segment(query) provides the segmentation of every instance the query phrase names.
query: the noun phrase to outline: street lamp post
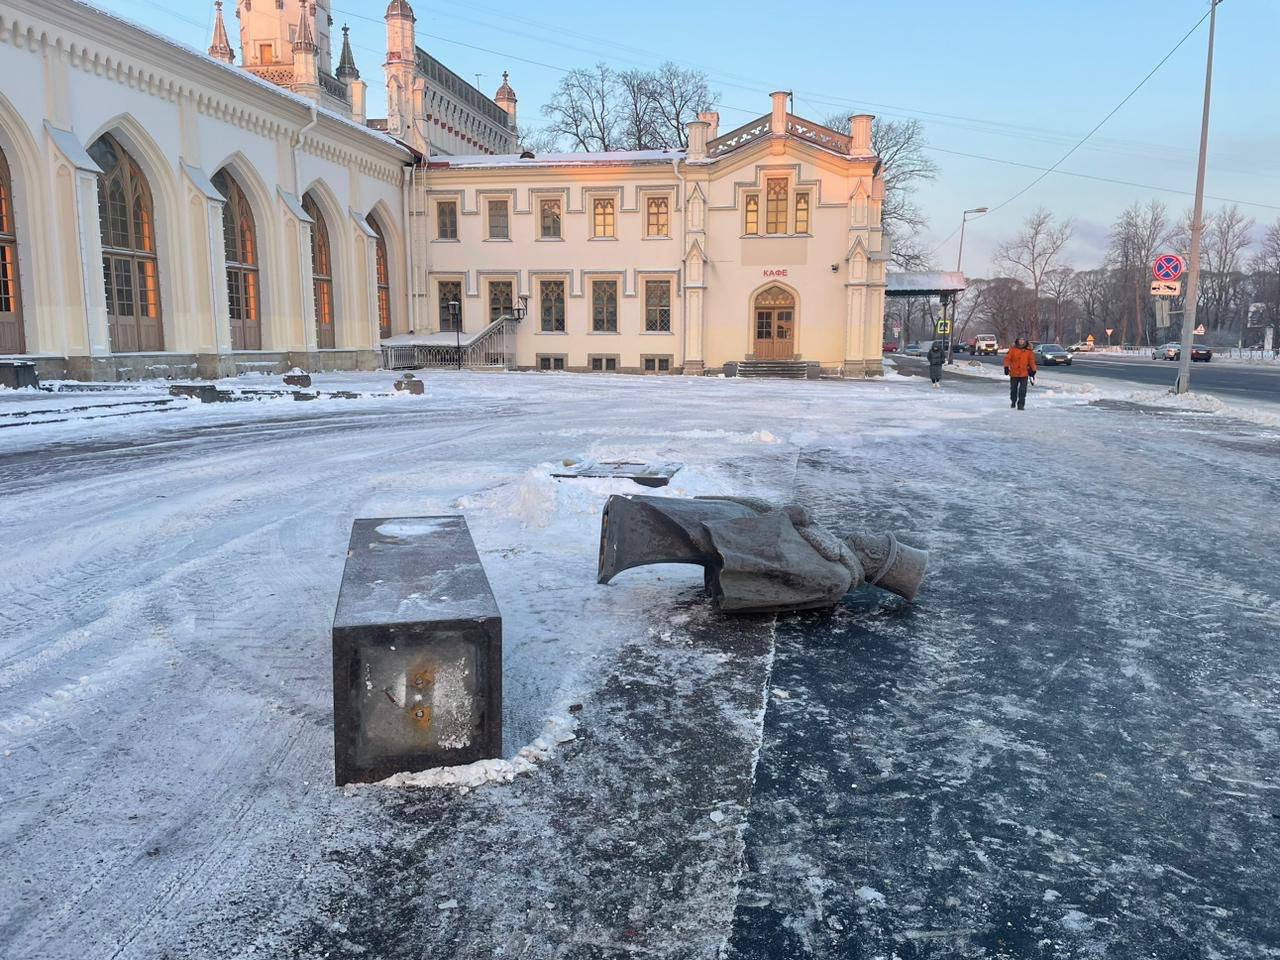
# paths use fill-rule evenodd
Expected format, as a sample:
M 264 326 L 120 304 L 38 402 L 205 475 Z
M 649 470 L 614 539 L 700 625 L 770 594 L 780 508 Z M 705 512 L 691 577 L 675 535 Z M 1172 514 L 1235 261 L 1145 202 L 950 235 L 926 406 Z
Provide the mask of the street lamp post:
M 987 213 L 989 208 L 984 206 L 963 211 L 957 260 L 956 273 L 962 272 L 962 261 L 965 227 L 971 214 L 977 217 Z M 952 309 L 951 328 L 948 345 L 948 356 L 947 361 L 949 365 L 953 362 L 954 352 L 954 341 L 956 334 L 955 315 L 956 301 L 953 297 Z
M 463 367 L 460 340 L 461 331 L 460 314 L 460 303 L 455 300 L 448 302 L 451 323 L 454 327 L 455 332 L 456 350 L 456 365 L 459 370 Z
M 1200 248 L 1203 229 L 1203 201 L 1210 109 L 1216 8 L 1223 0 L 1211 0 L 1211 6 L 1205 84 L 1197 175 L 1191 232 L 1188 275 L 1179 361 L 1179 374 L 1175 390 L 1179 395 L 1189 392 L 1200 266 Z

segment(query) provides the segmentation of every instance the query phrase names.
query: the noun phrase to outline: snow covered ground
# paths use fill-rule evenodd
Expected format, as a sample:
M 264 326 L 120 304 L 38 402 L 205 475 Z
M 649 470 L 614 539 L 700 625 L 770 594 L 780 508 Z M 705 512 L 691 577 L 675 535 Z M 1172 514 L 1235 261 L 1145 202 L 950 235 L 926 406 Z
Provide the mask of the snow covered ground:
M 1272 640 L 1280 623 L 1274 576 L 1277 429 L 1223 409 L 1161 408 L 1162 400 L 1038 387 L 1025 414 L 1008 410 L 1002 385 L 953 381 L 935 392 L 917 377 L 858 383 L 432 372 L 423 397 L 392 393 L 393 374 L 318 376 L 319 392 L 356 391 L 358 399 L 277 397 L 216 404 L 173 399 L 156 383 L 91 394 L 0 394 L 0 880 L 0 954 L 7 958 L 651 956 L 1141 956 L 1152 941 L 1230 957 L 1279 956 L 1280 863 L 1280 664 Z M 465 512 L 504 616 L 504 763 L 428 777 L 439 786 L 333 788 L 328 631 L 352 518 Z M 890 527 L 933 551 L 933 569 L 917 606 L 861 592 L 831 615 L 722 621 L 700 595 L 701 571 L 673 566 L 629 571 L 607 588 L 594 584 L 600 509 L 610 492 L 641 492 L 627 481 L 551 479 L 564 457 L 624 457 L 683 462 L 666 495 L 728 493 L 801 499 L 837 528 Z M 1200 498 L 1190 537 L 1169 532 L 1172 503 L 1188 487 Z M 241 391 L 276 387 L 276 378 L 244 377 L 222 385 Z

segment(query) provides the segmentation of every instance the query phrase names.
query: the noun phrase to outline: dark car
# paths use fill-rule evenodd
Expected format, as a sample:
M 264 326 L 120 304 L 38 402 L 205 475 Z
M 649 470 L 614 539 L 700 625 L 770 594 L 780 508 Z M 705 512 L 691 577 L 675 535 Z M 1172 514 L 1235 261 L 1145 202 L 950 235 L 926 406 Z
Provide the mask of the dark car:
M 1072 361 L 1072 355 L 1059 344 L 1040 343 L 1035 346 L 1034 353 L 1037 364 L 1041 366 L 1070 365 Z
M 1193 345 L 1191 351 L 1191 358 L 1193 362 L 1210 362 L 1213 356 L 1212 349 L 1204 346 Z

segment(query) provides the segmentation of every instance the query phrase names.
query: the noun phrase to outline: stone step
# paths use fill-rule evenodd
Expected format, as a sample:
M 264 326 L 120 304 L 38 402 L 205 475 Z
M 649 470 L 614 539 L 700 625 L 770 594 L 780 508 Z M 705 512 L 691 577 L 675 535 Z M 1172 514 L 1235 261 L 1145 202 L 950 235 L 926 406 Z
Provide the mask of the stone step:
M 737 377 L 752 378 L 817 379 L 820 374 L 820 365 L 815 362 L 800 360 L 746 360 L 735 365 L 735 373 Z

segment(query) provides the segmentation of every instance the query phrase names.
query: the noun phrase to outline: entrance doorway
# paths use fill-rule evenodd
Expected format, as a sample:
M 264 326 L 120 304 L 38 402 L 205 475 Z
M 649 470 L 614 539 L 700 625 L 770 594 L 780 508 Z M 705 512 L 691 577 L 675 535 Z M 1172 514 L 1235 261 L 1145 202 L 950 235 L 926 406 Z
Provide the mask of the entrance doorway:
M 788 360 L 794 358 L 794 334 L 795 298 L 787 289 L 774 285 L 757 294 L 754 303 L 754 315 L 755 319 L 753 353 L 754 359 Z

